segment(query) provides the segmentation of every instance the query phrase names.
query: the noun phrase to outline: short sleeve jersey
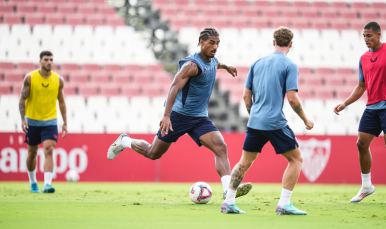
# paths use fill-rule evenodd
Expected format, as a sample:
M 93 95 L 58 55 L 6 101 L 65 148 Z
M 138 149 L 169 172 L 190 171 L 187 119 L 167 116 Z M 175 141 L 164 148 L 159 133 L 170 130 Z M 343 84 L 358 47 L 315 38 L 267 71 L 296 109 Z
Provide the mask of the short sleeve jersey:
M 250 68 L 245 85 L 246 88 L 252 90 L 253 98 L 253 103 L 251 109 L 249 120 L 247 126 L 250 128 L 261 130 L 275 130 L 284 128 L 287 124 L 286 118 L 282 110 L 285 94 L 291 90 L 298 90 L 298 77 L 299 71 L 297 65 L 284 54 L 280 52 L 274 52 L 256 61 Z

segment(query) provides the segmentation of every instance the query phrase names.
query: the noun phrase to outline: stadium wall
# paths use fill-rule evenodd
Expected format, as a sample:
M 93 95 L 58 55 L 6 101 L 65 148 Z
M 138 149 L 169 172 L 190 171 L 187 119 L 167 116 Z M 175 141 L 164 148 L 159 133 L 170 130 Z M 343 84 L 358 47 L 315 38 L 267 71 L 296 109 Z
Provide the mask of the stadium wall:
M 160 160 L 153 161 L 145 158 L 131 150 L 127 149 L 112 161 L 107 160 L 106 153 L 109 146 L 116 138 L 116 134 L 70 134 L 64 139 L 60 138 L 55 150 L 56 157 L 55 180 L 60 181 L 65 180 L 64 174 L 69 169 L 74 169 L 79 172 L 81 181 L 101 181 L 164 182 L 193 182 L 197 181 L 216 182 L 220 181 L 215 169 L 213 153 L 204 147 L 200 148 L 186 135 L 179 139 Z M 304 160 L 304 164 L 299 182 L 308 183 L 361 184 L 361 179 L 356 143 L 357 137 L 353 136 L 298 136 Z M 22 133 L 0 133 L 0 181 L 28 181 L 25 162 L 27 153 L 27 147 Z M 256 182 L 281 182 L 282 176 L 287 164 L 283 157 L 276 155 L 271 145 L 267 144 L 243 181 Z M 385 145 L 382 136 L 374 139 L 371 147 L 373 158 L 372 182 L 378 184 L 386 184 L 386 166 L 384 166 L 386 159 Z M 240 157 L 245 134 L 239 133 L 222 133 L 227 144 L 230 162 L 232 167 L 237 163 Z M 40 148 L 37 166 L 38 170 L 37 175 L 38 180 L 43 181 L 43 168 L 44 154 Z M 146 135 L 132 135 L 133 138 L 144 139 L 151 142 L 155 135 Z

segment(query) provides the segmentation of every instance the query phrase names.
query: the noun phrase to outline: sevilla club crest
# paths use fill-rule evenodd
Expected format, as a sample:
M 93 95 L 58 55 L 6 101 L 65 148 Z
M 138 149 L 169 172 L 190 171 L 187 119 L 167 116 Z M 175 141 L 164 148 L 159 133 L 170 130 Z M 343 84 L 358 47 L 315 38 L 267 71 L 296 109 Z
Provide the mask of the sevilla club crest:
M 324 170 L 328 162 L 330 156 L 331 146 L 331 139 L 322 140 L 318 140 L 314 138 L 307 140 L 298 140 L 300 150 L 303 157 L 303 162 L 302 171 L 306 178 L 311 182 L 315 182 Z

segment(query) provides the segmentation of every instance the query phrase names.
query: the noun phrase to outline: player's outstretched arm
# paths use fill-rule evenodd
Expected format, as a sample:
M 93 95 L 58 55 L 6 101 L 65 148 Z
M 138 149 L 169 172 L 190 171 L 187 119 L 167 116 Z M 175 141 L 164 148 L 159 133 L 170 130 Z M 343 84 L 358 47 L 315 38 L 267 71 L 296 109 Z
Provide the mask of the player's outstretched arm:
M 307 130 L 311 130 L 314 126 L 314 123 L 310 120 L 307 117 L 304 111 L 300 100 L 295 90 L 291 90 L 287 92 L 287 97 L 290 104 L 292 108 L 304 122 L 305 125 Z
M 234 66 L 221 63 L 222 62 L 218 61 L 218 69 L 223 69 L 227 70 L 227 72 L 231 74 L 233 77 L 237 76 L 237 70 Z
M 60 79 L 60 83 L 58 95 L 59 106 L 61 114 L 63 119 L 62 134 L 62 138 L 65 138 L 68 132 L 67 131 L 67 123 L 66 110 L 66 106 L 63 93 L 64 83 L 64 81 L 61 77 Z
M 248 111 L 248 114 L 250 114 L 250 112 L 252 104 L 252 90 L 245 88 L 244 87 L 243 98 L 247 111 Z
M 172 125 L 170 119 L 171 111 L 176 99 L 177 95 L 183 88 L 188 81 L 190 77 L 196 76 L 198 73 L 198 67 L 194 62 L 188 61 L 182 65 L 182 66 L 180 70 L 176 75 L 169 90 L 168 95 L 166 100 L 164 116 L 161 121 L 160 124 L 160 130 L 162 134 L 168 134 L 169 128 L 172 132 L 173 130 Z
M 342 104 L 338 104 L 334 109 L 334 112 L 338 115 L 340 114 L 338 113 L 346 108 L 346 106 L 347 106 L 353 103 L 359 99 L 363 94 L 366 90 L 366 87 L 365 82 L 359 81 L 357 82 L 359 82 L 352 93 Z
M 19 111 L 21 116 L 22 126 L 23 131 L 26 133 L 28 132 L 28 124 L 25 117 L 25 102 L 28 97 L 30 92 L 31 78 L 30 74 L 27 74 L 24 79 L 23 85 L 20 98 L 19 101 Z

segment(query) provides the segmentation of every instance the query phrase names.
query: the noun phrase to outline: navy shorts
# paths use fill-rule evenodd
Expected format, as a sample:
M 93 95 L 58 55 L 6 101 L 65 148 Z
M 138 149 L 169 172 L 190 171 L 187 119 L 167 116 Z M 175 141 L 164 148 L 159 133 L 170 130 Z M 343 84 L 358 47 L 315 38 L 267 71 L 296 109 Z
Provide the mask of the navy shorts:
M 167 135 L 162 136 L 160 130 L 158 131 L 157 135 L 159 139 L 165 142 L 177 142 L 178 138 L 187 133 L 197 144 L 199 146 L 201 146 L 199 138 L 203 135 L 210 132 L 215 131 L 219 131 L 210 120 L 208 117 L 195 117 L 183 115 L 173 111 L 172 112 L 170 117 L 171 121 L 172 127 L 174 131 L 169 130 Z
M 379 110 L 369 109 L 365 109 L 365 110 L 360 121 L 359 127 L 358 131 L 374 135 L 378 137 L 382 131 L 382 129 L 385 134 L 386 130 L 386 109 Z
M 269 130 L 261 130 L 253 129 L 248 127 L 247 132 L 244 143 L 243 150 L 250 152 L 261 152 L 264 145 L 269 141 L 270 141 L 274 148 L 277 154 L 282 154 L 291 150 L 295 149 L 299 146 L 295 136 L 293 132 L 288 125 L 282 129 L 267 131 Z
M 41 127 L 35 126 L 29 126 L 27 130 L 28 131 L 25 135 L 25 141 L 28 145 L 33 146 L 39 145 L 41 143 L 46 140 L 53 140 L 57 142 L 58 138 L 58 129 L 56 125 L 52 125 L 50 126 L 45 126 Z

